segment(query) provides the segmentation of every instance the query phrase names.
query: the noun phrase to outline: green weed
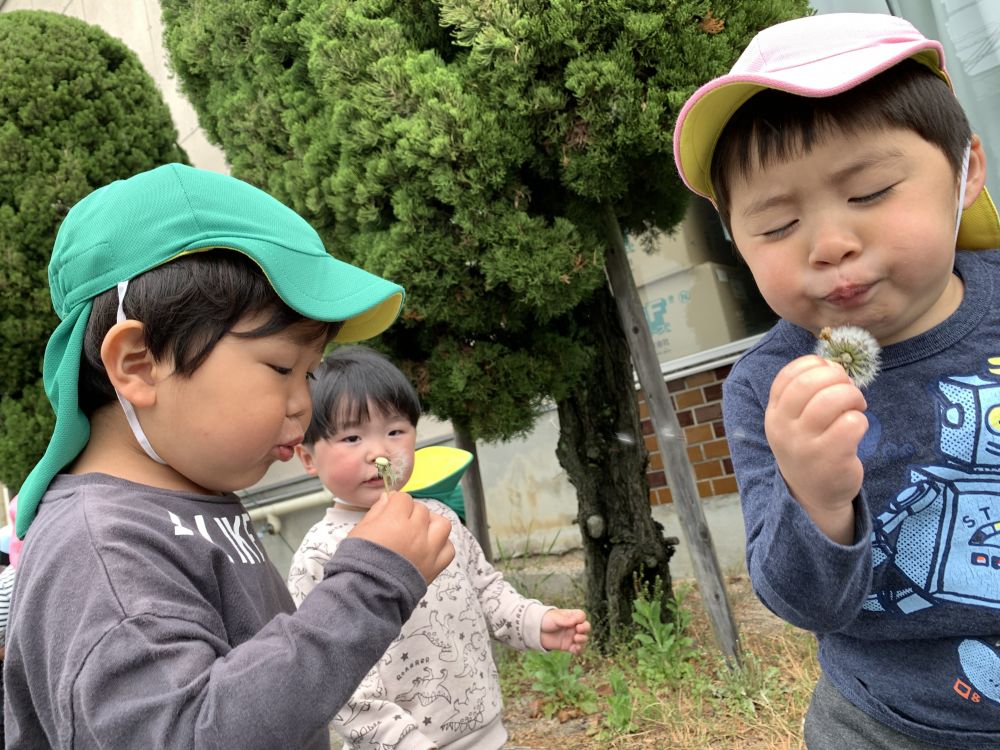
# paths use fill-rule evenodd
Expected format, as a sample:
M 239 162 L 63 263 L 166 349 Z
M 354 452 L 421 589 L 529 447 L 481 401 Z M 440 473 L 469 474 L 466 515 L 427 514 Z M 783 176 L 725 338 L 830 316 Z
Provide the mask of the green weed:
M 531 652 L 525 653 L 522 660 L 523 668 L 532 680 L 531 689 L 542 695 L 541 710 L 546 717 L 550 717 L 563 709 L 575 709 L 584 714 L 591 714 L 597 711 L 597 692 L 584 681 L 584 672 L 580 664 L 571 664 L 573 656 L 566 652 Z
M 623 672 L 619 669 L 614 669 L 609 674 L 609 678 L 611 693 L 607 696 L 608 708 L 604 721 L 605 725 L 610 732 L 612 736 L 631 733 L 636 730 L 634 697 Z
M 757 717 L 759 709 L 771 706 L 774 699 L 782 689 L 778 667 L 763 665 L 759 657 L 752 651 L 744 651 L 742 666 L 732 668 L 723 661 L 719 661 L 715 670 L 715 679 L 711 683 L 710 693 L 714 703 L 719 706 L 748 718 Z
M 679 590 L 667 604 L 667 618 L 663 617 L 661 585 L 658 580 L 652 590 L 642 589 L 634 602 L 632 618 L 637 629 L 632 637 L 637 663 L 637 672 L 649 686 L 654 688 L 663 685 L 674 685 L 694 674 L 693 662 L 699 653 L 694 641 L 687 633 L 691 619 L 690 611 L 682 606 L 682 594 Z

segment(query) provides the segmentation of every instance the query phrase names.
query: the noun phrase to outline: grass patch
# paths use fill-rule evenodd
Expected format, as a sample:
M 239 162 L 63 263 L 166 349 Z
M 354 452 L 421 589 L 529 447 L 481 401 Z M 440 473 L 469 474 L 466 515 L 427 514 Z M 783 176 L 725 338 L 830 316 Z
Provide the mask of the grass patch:
M 634 613 L 637 631 L 603 654 L 593 649 L 572 660 L 565 654 L 519 653 L 498 644 L 496 654 L 505 699 L 505 722 L 511 734 L 511 744 L 542 750 L 643 750 L 647 748 L 754 750 L 801 750 L 801 725 L 818 673 L 814 636 L 778 621 L 758 603 L 743 576 L 729 576 L 730 600 L 739 629 L 744 656 L 742 669 L 729 670 L 718 651 L 695 589 L 690 585 L 675 585 L 676 599 L 666 623 L 660 616 L 656 595 L 639 598 Z

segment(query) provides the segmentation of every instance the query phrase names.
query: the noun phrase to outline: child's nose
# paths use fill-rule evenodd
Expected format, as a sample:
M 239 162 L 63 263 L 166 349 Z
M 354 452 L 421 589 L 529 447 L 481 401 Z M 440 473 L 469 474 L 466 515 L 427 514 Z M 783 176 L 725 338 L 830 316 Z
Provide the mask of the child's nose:
M 390 458 L 387 451 L 387 447 L 379 440 L 373 440 L 368 443 L 367 458 L 368 463 L 374 463 L 376 458 L 383 457 Z
M 840 222 L 833 220 L 819 222 L 813 232 L 809 260 L 812 265 L 838 265 L 849 257 L 855 255 L 861 251 L 861 244 L 859 239 L 853 231 Z
M 292 419 L 298 419 L 305 415 L 311 415 L 311 395 L 307 384 L 303 381 L 300 387 L 296 387 L 293 391 L 288 401 L 287 408 L 288 417 Z

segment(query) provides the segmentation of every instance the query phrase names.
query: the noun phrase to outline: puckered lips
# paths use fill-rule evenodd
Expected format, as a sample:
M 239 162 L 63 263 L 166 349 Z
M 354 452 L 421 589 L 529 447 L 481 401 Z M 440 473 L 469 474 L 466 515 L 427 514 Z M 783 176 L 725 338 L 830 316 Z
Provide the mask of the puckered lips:
M 303 436 L 299 436 L 286 442 L 278 444 L 275 448 L 275 453 L 279 461 L 286 462 L 294 456 L 295 452 L 295 447 L 303 442 Z
M 868 301 L 873 284 L 842 284 L 824 297 L 824 301 L 835 306 L 845 308 L 855 307 L 863 304 Z

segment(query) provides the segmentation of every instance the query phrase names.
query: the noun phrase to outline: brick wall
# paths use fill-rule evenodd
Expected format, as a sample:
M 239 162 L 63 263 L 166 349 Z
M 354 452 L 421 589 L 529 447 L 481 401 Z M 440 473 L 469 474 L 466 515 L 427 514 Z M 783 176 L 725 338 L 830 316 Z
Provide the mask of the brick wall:
M 722 384 L 730 370 L 730 364 L 666 382 L 680 426 L 684 432 L 688 456 L 693 466 L 699 495 L 702 499 L 714 496 L 735 493 L 737 489 L 722 419 Z M 650 458 L 647 470 L 651 505 L 665 504 L 673 501 L 663 468 L 663 461 L 657 444 L 644 395 L 641 389 L 638 393 L 644 439 Z

